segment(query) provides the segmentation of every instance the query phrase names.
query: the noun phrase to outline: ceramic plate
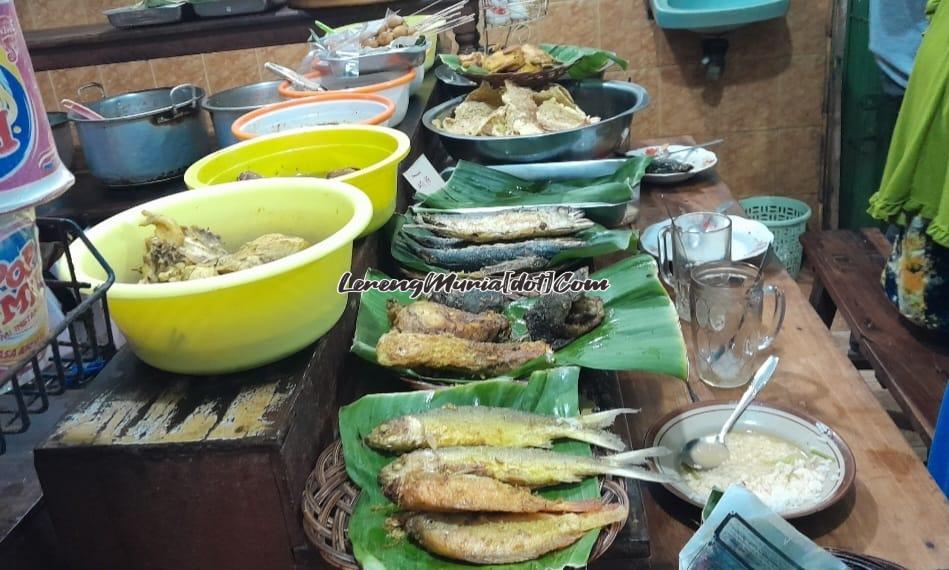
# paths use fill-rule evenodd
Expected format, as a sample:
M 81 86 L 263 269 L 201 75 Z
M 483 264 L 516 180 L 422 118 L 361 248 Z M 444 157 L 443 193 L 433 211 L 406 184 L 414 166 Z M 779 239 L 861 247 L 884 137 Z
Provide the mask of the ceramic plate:
M 855 462 L 851 451 L 844 441 L 828 426 L 807 416 L 783 407 L 753 404 L 742 414 L 732 431 L 753 431 L 786 440 L 804 450 L 820 453 L 836 462 L 838 469 L 838 476 L 830 479 L 822 490 L 821 498 L 815 502 L 777 514 L 787 519 L 809 515 L 825 509 L 835 503 L 844 496 L 852 484 L 855 476 Z M 645 447 L 662 446 L 675 450 L 681 450 L 686 442 L 694 438 L 716 433 L 734 408 L 736 402 L 710 401 L 690 404 L 668 414 L 651 427 L 646 436 Z M 685 483 L 664 484 L 669 491 L 683 500 L 700 508 L 704 506 L 705 498 L 698 495 Z M 654 461 L 658 471 L 678 473 L 680 458 L 676 453 Z
M 730 215 L 732 222 L 732 259 L 736 261 L 751 259 L 764 254 L 774 237 L 771 231 L 760 222 L 738 216 Z M 670 221 L 667 219 L 650 226 L 641 234 L 640 241 L 643 250 L 658 258 L 658 244 L 659 234 L 662 229 L 669 225 Z M 671 249 L 671 237 L 667 236 L 667 247 Z
M 680 182 L 713 168 L 718 162 L 716 154 L 708 149 L 697 148 L 690 151 L 682 152 L 669 157 L 682 162 L 693 165 L 693 170 L 684 173 L 652 174 L 647 173 L 643 176 L 646 181 L 663 184 L 668 184 Z M 671 145 L 648 146 L 626 152 L 626 156 L 655 156 L 662 152 L 664 148 L 670 152 L 687 148 L 687 146 L 670 144 Z

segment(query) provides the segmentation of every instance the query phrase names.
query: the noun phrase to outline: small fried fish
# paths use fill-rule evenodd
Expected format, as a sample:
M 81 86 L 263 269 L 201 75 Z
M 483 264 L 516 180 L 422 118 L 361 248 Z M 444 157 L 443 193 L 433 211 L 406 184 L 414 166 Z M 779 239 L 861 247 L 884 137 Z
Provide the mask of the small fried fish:
M 378 362 L 384 366 L 397 368 L 459 373 L 472 376 L 487 377 L 505 374 L 536 358 L 548 357 L 552 354 L 548 345 L 543 342 L 481 342 L 441 335 L 389 331 L 380 337 L 376 347 Z
M 447 447 L 436 449 L 421 449 L 402 455 L 384 467 L 379 473 L 379 482 L 382 489 L 396 488 L 413 473 L 426 472 L 450 475 L 461 474 L 474 474 L 491 478 L 505 483 L 532 488 L 537 488 L 566 483 L 576 483 L 589 476 L 610 475 L 654 482 L 670 482 L 680 480 L 677 476 L 660 473 L 639 467 L 650 459 L 667 456 L 673 452 L 661 446 L 600 457 L 579 456 L 541 449 L 493 447 L 478 446 L 473 447 Z
M 626 446 L 619 437 L 602 429 L 611 425 L 618 415 L 636 412 L 631 409 L 618 409 L 567 418 L 535 414 L 518 410 L 485 406 L 447 406 L 416 414 L 405 415 L 388 421 L 376 427 L 367 437 L 368 444 L 377 449 L 402 452 L 418 449 L 464 446 L 517 447 L 550 447 L 553 441 L 560 439 L 571 439 L 614 450 L 623 450 Z
M 527 489 L 504 483 L 488 477 L 470 474 L 445 474 L 417 471 L 400 480 L 398 485 L 391 485 L 383 489 L 385 494 L 403 510 L 427 512 L 499 512 L 522 513 L 547 512 L 587 512 L 601 509 L 603 505 L 598 500 L 578 501 L 548 500 L 533 494 Z
M 407 227 L 421 227 L 441 236 L 461 239 L 474 243 L 489 243 L 533 238 L 567 236 L 592 227 L 594 223 L 586 218 L 583 210 L 562 206 L 547 206 L 545 207 L 527 207 L 480 213 L 418 213 L 415 218 L 416 224 Z
M 425 549 L 435 554 L 448 558 L 481 564 L 500 564 L 521 562 L 534 559 L 549 552 L 567 547 L 581 538 L 586 532 L 624 520 L 628 517 L 628 508 L 624 505 L 613 505 L 597 511 L 574 514 L 502 514 L 480 515 L 440 514 L 414 514 L 402 523 L 407 533 Z
M 445 334 L 459 338 L 484 342 L 493 342 L 499 338 L 507 336 L 510 330 L 510 324 L 507 318 L 495 312 L 488 312 L 481 314 L 470 313 L 429 301 L 420 301 L 403 306 L 391 298 L 387 303 L 388 316 L 394 330 L 410 333 Z

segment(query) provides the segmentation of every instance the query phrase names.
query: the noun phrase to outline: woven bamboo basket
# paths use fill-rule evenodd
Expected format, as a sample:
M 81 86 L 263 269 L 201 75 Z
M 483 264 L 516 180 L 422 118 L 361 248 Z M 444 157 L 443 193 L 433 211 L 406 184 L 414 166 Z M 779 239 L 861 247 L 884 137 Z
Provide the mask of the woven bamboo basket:
M 360 491 L 349 479 L 346 473 L 341 443 L 338 439 L 325 449 L 318 458 L 316 466 L 306 481 L 302 505 L 304 529 L 309 539 L 327 563 L 340 570 L 357 570 L 359 566 L 353 555 L 347 532 L 349 521 Z M 625 479 L 601 478 L 601 492 L 603 504 L 617 504 L 629 506 Z M 590 561 L 596 560 L 608 550 L 626 523 L 622 521 L 609 526 L 601 531 L 591 554 Z
M 564 65 L 558 66 L 536 72 L 520 73 L 503 73 L 481 74 L 469 73 L 462 71 L 457 71 L 458 74 L 476 83 L 487 82 L 494 87 L 502 87 L 507 80 L 521 86 L 528 87 L 542 88 L 562 77 L 568 71 L 568 67 Z

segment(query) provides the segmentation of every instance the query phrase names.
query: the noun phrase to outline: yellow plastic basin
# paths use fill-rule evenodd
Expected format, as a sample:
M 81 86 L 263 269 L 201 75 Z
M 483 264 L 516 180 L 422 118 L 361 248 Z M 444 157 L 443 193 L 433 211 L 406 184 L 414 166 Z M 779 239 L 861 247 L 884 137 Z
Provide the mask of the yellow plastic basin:
M 193 189 L 236 181 L 239 174 L 245 171 L 253 171 L 266 177 L 281 176 L 299 176 L 311 173 L 320 173 L 351 166 L 361 168 L 357 172 L 333 179 L 351 184 L 364 192 L 372 202 L 373 210 L 372 220 L 361 236 L 381 228 L 395 210 L 399 165 L 409 152 L 410 144 L 408 137 L 400 131 L 386 127 L 367 125 L 334 125 L 313 127 L 258 137 L 220 150 L 194 163 L 187 171 L 184 178 L 188 187 Z
M 294 353 L 324 335 L 344 313 L 347 297 L 336 292 L 340 276 L 351 269 L 353 241 L 368 224 L 372 209 L 366 196 L 350 185 L 339 181 L 308 178 L 277 178 L 220 185 L 200 192 L 184 192 L 149 202 L 111 217 L 86 233 L 116 273 L 116 282 L 107 293 L 111 315 L 137 356 L 152 366 L 172 372 L 203 375 L 232 372 L 259 366 Z M 226 275 L 178 283 L 138 284 L 146 237 L 153 235 L 153 227 L 140 227 L 142 209 L 168 215 L 180 223 L 205 227 L 221 235 L 230 251 L 266 233 L 276 232 L 302 237 L 315 244 L 305 250 L 276 261 Z M 81 241 L 71 245 L 78 280 L 100 285 L 106 276 Z

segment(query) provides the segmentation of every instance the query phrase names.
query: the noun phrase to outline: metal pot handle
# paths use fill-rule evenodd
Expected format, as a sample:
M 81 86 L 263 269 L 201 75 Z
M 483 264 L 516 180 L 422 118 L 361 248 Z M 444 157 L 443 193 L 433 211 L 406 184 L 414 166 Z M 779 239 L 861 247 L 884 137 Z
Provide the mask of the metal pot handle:
M 198 93 L 198 88 L 193 84 L 187 83 L 178 85 L 172 88 L 169 93 L 170 99 L 172 104 L 172 108 L 176 111 L 181 108 L 189 105 L 193 108 L 196 107 L 199 98 Z M 177 92 L 189 88 L 191 91 L 191 96 L 188 100 L 178 104 L 175 103 L 175 97 Z
M 106 98 L 106 91 L 102 84 L 95 82 L 90 82 L 77 87 L 77 96 L 80 100 L 80 101 L 84 100 L 83 93 L 88 89 L 93 88 L 99 91 L 99 99 L 102 99 Z
M 181 117 L 190 114 L 197 109 L 197 104 L 200 99 L 197 86 L 189 83 L 175 86 L 170 90 L 169 95 L 172 105 L 170 109 L 158 115 L 153 119 L 155 124 L 159 125 L 175 121 Z M 175 100 L 177 92 L 191 88 L 191 97 L 187 100 L 176 104 Z

